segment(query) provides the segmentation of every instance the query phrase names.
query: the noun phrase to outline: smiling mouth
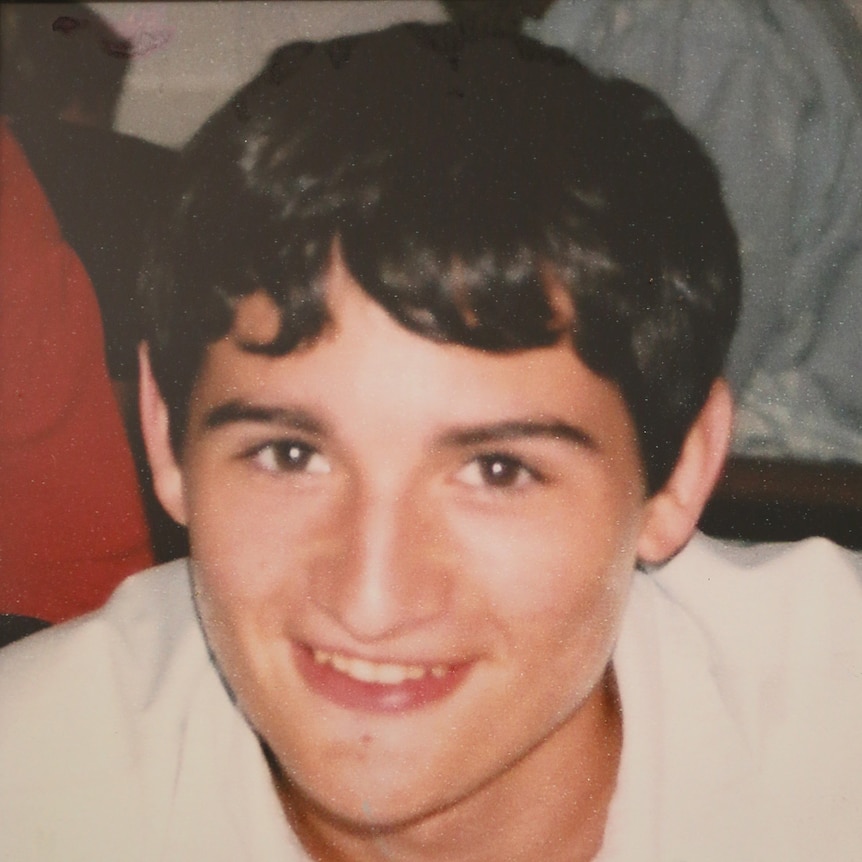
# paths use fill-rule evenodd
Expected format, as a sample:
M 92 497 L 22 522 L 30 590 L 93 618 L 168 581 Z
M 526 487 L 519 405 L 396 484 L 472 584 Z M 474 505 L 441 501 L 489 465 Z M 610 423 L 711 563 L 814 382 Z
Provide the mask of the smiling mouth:
M 377 662 L 347 654 L 295 643 L 294 654 L 298 669 L 305 682 L 312 690 L 340 707 L 367 712 L 396 713 L 421 707 L 445 698 L 458 688 L 470 672 L 476 662 L 468 661 L 451 664 L 442 662 L 422 664 L 387 662 Z
M 372 662 L 368 660 L 315 649 L 312 654 L 316 664 L 330 666 L 336 670 L 360 682 L 382 685 L 399 685 L 409 681 L 418 681 L 428 677 L 440 679 L 446 676 L 450 669 L 446 664 L 438 664 L 427 666 Z

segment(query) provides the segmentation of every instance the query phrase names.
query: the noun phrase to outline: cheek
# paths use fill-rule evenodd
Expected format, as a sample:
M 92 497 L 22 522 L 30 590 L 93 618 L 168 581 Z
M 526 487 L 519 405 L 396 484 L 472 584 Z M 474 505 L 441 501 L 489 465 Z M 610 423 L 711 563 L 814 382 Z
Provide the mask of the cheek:
M 282 487 L 244 477 L 233 483 L 229 475 L 216 482 L 201 481 L 189 488 L 189 526 L 191 551 L 213 603 L 218 602 L 228 612 L 235 602 L 240 608 L 284 598 L 285 591 L 296 588 L 306 567 L 302 561 L 313 553 L 327 531 L 321 504 L 311 496 L 297 499 Z
M 523 619 L 534 617 L 556 622 L 561 626 L 573 618 L 583 623 L 588 618 L 598 621 L 618 615 L 635 562 L 637 534 L 637 519 L 632 512 L 624 512 L 613 518 L 591 517 L 573 508 L 554 505 L 547 511 L 502 520 L 478 515 L 461 521 L 456 529 L 461 568 L 485 595 L 487 604 L 500 616 Z
M 196 601 L 208 642 L 228 683 L 251 716 L 260 713 L 259 694 L 279 691 L 284 684 L 286 656 L 281 648 L 287 622 L 302 615 L 306 592 L 303 573 L 307 568 L 303 559 L 309 552 L 309 538 L 315 531 L 308 507 L 280 504 L 276 496 L 237 482 L 232 488 L 229 482 L 198 485 L 191 493 L 190 533 Z

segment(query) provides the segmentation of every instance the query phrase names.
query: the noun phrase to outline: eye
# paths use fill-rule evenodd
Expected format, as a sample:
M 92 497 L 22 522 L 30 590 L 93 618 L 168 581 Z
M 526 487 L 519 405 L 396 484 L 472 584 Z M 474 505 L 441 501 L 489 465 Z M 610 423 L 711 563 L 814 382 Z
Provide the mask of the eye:
M 297 440 L 283 440 L 270 442 L 253 450 L 250 454 L 252 461 L 263 470 L 273 473 L 298 473 L 325 474 L 330 472 L 330 465 L 326 458 L 312 446 Z
M 495 453 L 477 456 L 462 468 L 458 474 L 459 480 L 465 484 L 474 487 L 483 487 L 499 489 L 519 488 L 533 481 L 540 481 L 541 477 L 517 458 L 507 455 Z

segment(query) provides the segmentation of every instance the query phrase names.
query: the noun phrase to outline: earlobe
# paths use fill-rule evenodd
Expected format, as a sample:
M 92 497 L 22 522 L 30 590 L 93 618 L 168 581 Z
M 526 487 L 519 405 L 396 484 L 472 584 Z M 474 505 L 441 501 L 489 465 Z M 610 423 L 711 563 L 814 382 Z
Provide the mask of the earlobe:
M 140 412 L 143 436 L 157 497 L 170 516 L 180 524 L 187 525 L 187 511 L 182 471 L 171 446 L 169 417 L 168 410 L 151 371 L 147 346 L 143 343 L 139 349 L 140 385 Z
M 641 561 L 650 564 L 658 564 L 672 557 L 686 544 L 693 534 L 701 514 L 720 476 L 729 447 L 733 418 L 733 403 L 728 384 L 722 378 L 714 383 L 704 406 L 688 433 L 676 465 L 667 483 L 648 501 L 645 516 L 638 543 L 638 554 Z

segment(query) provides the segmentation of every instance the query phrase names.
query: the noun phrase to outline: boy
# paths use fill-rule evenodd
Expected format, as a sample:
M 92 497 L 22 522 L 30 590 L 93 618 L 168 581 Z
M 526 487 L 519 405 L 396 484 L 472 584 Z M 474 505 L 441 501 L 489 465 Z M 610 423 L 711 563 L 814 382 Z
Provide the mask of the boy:
M 11 647 L 0 666 L 0 851 L 14 859 L 555 860 L 851 858 L 859 850 L 862 678 L 858 572 L 852 559 L 821 541 L 790 550 L 739 551 L 690 537 L 726 454 L 731 398 L 719 375 L 739 303 L 739 264 L 715 174 L 697 145 L 653 96 L 629 83 L 600 80 L 563 55 L 524 39 L 463 41 L 448 27 L 407 26 L 323 44 L 289 46 L 204 128 L 187 150 L 180 189 L 142 280 L 152 323 L 142 356 L 142 420 L 158 493 L 169 513 L 190 528 L 191 559 L 132 578 L 100 614 Z

